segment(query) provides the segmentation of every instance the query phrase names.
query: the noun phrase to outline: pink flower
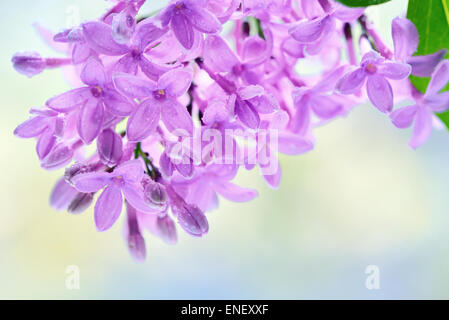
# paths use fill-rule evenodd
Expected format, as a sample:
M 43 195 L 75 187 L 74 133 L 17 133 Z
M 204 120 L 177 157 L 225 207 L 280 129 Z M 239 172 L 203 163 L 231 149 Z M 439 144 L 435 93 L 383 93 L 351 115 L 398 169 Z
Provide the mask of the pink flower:
M 140 184 L 144 175 L 144 171 L 140 160 L 133 160 L 122 164 L 116 168 L 112 173 L 102 172 L 94 172 L 75 175 L 72 180 L 74 186 L 79 192 L 88 193 L 96 192 L 104 188 L 104 190 L 99 197 L 95 206 L 95 223 L 99 231 L 105 231 L 111 227 L 118 218 L 121 212 L 123 204 L 122 192 L 126 200 L 135 208 L 143 212 L 153 213 L 155 209 L 150 207 L 143 199 L 143 190 Z
M 412 68 L 411 74 L 420 77 L 430 77 L 438 64 L 442 60 L 448 51 L 443 49 L 431 55 L 419 56 L 412 56 L 417 51 L 419 38 L 418 32 L 415 25 L 409 19 L 397 17 L 392 21 L 392 35 L 395 49 L 394 54 L 394 58 L 398 61 L 408 63 Z
M 449 109 L 449 92 L 438 93 L 449 83 L 449 61 L 445 60 L 439 64 L 432 75 L 431 80 L 424 95 L 417 93 L 416 104 L 411 106 L 401 108 L 391 113 L 390 117 L 394 125 L 399 128 L 408 128 L 414 123 L 413 135 L 409 145 L 415 149 L 422 145 L 430 136 L 432 129 L 432 123 L 435 112 L 440 113 Z
M 372 51 L 363 56 L 360 67 L 353 71 L 347 74 L 338 82 L 336 87 L 339 92 L 343 94 L 352 94 L 356 93 L 366 84 L 367 93 L 370 100 L 377 109 L 384 113 L 391 112 L 393 108 L 393 91 L 388 79 L 396 80 L 400 80 L 408 77 L 411 72 L 411 68 L 408 64 L 389 61 Z
M 148 79 L 145 79 L 127 74 L 116 74 L 114 77 L 114 83 L 118 91 L 131 98 L 136 98 L 142 101 L 138 107 L 130 116 L 127 127 L 127 136 L 130 141 L 141 141 L 156 131 L 160 118 L 170 131 L 182 129 L 190 133 L 194 132 L 192 119 L 185 108 L 176 99 L 185 94 L 191 83 L 191 74 L 184 69 L 177 68 L 166 73 L 155 83 Z
M 45 104 L 50 108 L 58 112 L 65 113 L 71 112 L 79 108 L 78 125 L 77 127 L 80 138 L 88 145 L 97 137 L 101 130 L 105 119 L 105 109 L 111 113 L 118 116 L 127 116 L 134 110 L 134 104 L 119 94 L 115 89 L 111 87 L 109 77 L 101 62 L 92 56 L 87 62 L 80 75 L 81 79 L 87 86 L 72 90 L 49 99 Z
M 178 40 L 185 49 L 191 49 L 193 46 L 195 37 L 200 37 L 199 33 L 207 33 L 209 34 L 219 32 L 221 29 L 221 24 L 215 16 L 206 9 L 207 1 L 201 0 L 188 0 L 178 1 L 176 0 L 163 11 L 159 15 L 161 22 L 164 27 L 170 24 L 170 26 Z

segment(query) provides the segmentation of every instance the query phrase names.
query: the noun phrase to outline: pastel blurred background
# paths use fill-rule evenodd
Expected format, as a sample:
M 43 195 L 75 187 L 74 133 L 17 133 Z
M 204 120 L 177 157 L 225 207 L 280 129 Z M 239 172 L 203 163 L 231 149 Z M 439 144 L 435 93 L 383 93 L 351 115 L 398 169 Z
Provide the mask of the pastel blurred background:
M 0 188 L 0 298 L 7 299 L 247 299 L 310 299 L 449 298 L 449 221 L 448 202 L 449 180 L 449 134 L 444 131 L 434 133 L 428 143 L 417 151 L 412 151 L 407 144 L 411 132 L 396 130 L 387 118 L 368 105 L 358 107 L 348 117 L 316 130 L 317 145 L 315 151 L 300 157 L 282 157 L 283 179 L 279 190 L 270 190 L 257 172 L 244 172 L 237 178 L 241 185 L 258 188 L 261 197 L 249 203 L 239 204 L 222 200 L 219 209 L 208 214 L 211 226 L 209 234 L 201 239 L 194 239 L 181 232 L 177 246 L 169 246 L 147 233 L 148 257 L 146 263 L 138 265 L 130 258 L 122 237 L 122 221 L 105 233 L 95 232 L 92 209 L 78 216 L 54 211 L 48 204 L 49 193 L 61 172 L 46 172 L 40 168 L 34 149 L 34 141 L 15 138 L 12 133 L 17 124 L 25 120 L 29 108 L 41 106 L 48 98 L 69 88 L 59 71 L 46 72 L 30 80 L 14 71 L 9 60 L 16 51 L 34 50 L 48 56 L 56 54 L 41 41 L 31 25 L 35 22 L 56 31 L 76 22 L 99 16 L 109 4 L 101 0 L 39 0 L 32 1 L 0 1 L 0 32 L 2 37 L 0 56 L 2 115 L 0 119 L 0 141 L 2 146 Z M 406 12 L 407 0 L 395 0 L 388 4 L 369 9 L 370 16 L 390 41 L 391 19 Z M 367 265 L 377 265 L 380 271 L 380 290 L 368 290 L 365 286 Z M 77 265 L 80 271 L 80 290 L 67 290 L 66 285 L 66 267 Z M 145 10 L 152 11 L 164 5 L 164 0 L 152 0 Z

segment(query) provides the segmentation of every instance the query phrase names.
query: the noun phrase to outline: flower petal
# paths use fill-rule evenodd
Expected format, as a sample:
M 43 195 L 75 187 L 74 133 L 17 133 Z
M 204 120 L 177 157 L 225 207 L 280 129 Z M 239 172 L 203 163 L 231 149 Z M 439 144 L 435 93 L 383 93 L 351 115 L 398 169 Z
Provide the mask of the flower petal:
M 322 8 L 318 2 L 314 1 L 302 1 L 300 2 L 301 8 L 304 14 L 308 19 L 312 19 L 318 16 L 323 16 L 324 12 Z
M 172 176 L 174 169 L 174 167 L 170 159 L 167 155 L 166 152 L 163 152 L 160 157 L 159 162 L 160 167 L 161 171 L 164 175 L 169 177 Z
M 279 105 L 276 99 L 270 94 L 265 93 L 265 94 L 253 98 L 248 101 L 251 105 L 258 113 L 263 114 L 270 114 L 274 112 L 279 109 Z
M 368 96 L 370 100 L 377 109 L 384 113 L 391 112 L 393 105 L 393 92 L 391 86 L 387 80 L 383 77 L 379 75 L 373 75 L 368 77 L 367 84 L 367 90 Z
M 267 42 L 258 36 L 250 36 L 245 39 L 243 44 L 241 56 L 243 60 L 246 65 L 257 65 L 267 60 L 272 54 L 272 50 L 267 50 Z
M 119 72 L 136 75 L 137 74 L 139 65 L 139 61 L 138 61 L 130 54 L 126 54 L 116 62 L 112 69 L 113 74 L 114 73 Z
M 262 166 L 261 168 L 263 176 L 265 180 L 272 189 L 277 189 L 279 186 L 281 178 L 282 172 L 279 161 L 278 160 L 277 167 L 274 173 L 270 172 L 266 174 L 264 173 L 264 169 Z
M 122 73 L 116 73 L 113 77 L 113 82 L 117 90 L 124 95 L 131 98 L 143 99 L 151 96 L 156 89 L 156 84 L 150 80 L 139 77 L 133 75 Z
M 313 142 L 309 139 L 293 134 L 286 132 L 280 132 L 278 136 L 278 152 L 288 155 L 300 155 L 312 150 L 314 146 Z
M 412 69 L 412 74 L 419 77 L 430 77 L 434 71 L 436 67 L 444 58 L 447 52 L 446 48 L 439 51 L 433 54 L 421 56 L 415 56 L 408 58 L 406 62 L 411 65 Z
M 429 107 L 435 112 L 443 112 L 449 109 L 449 91 L 447 91 L 442 93 L 433 95 L 434 96 L 427 96 L 424 98 L 425 104 Z
M 120 215 L 122 208 L 123 204 L 123 200 L 120 188 L 113 186 L 108 186 L 102 193 L 98 199 L 94 211 L 94 218 L 97 229 L 99 232 L 105 231 L 112 227 Z
M 141 22 L 137 26 L 135 37 L 140 43 L 140 47 L 142 50 L 163 36 L 168 30 L 168 28 L 160 28 L 156 26 L 153 22 L 146 23 Z
M 381 64 L 378 66 L 378 74 L 394 80 L 400 80 L 405 78 L 409 76 L 411 72 L 412 69 L 410 65 L 404 63 L 390 62 L 386 62 Z
M 238 98 L 235 102 L 235 111 L 240 121 L 246 126 L 251 129 L 256 129 L 259 127 L 260 123 L 260 119 L 259 115 L 255 109 L 249 104 L 245 101 Z
M 429 109 L 424 107 L 421 107 L 417 109 L 415 124 L 412 138 L 409 143 L 410 147 L 415 149 L 422 145 L 422 144 L 426 142 L 430 135 L 432 130 L 432 114 Z
M 127 136 L 129 141 L 140 141 L 144 139 L 156 131 L 161 115 L 161 105 L 156 100 L 152 99 L 147 99 L 140 104 L 136 110 L 130 117 L 127 124 Z
M 293 27 L 289 31 L 290 35 L 296 40 L 302 43 L 311 43 L 317 41 L 322 35 L 326 25 L 330 22 L 331 18 L 327 15 L 315 18 L 311 20 L 304 21 Z
M 66 210 L 70 204 L 75 198 L 79 192 L 73 187 L 63 178 L 58 180 L 51 193 L 50 200 L 50 204 L 54 209 L 59 210 Z
M 146 213 L 153 213 L 157 212 L 154 208 L 150 207 L 144 200 L 143 197 L 143 193 L 141 189 L 140 191 L 137 187 L 130 184 L 126 184 L 122 189 L 125 199 L 136 209 L 141 212 Z
M 355 93 L 360 90 L 363 85 L 364 85 L 366 77 L 366 74 L 364 70 L 360 68 L 357 69 L 347 74 L 341 79 L 337 83 L 336 87 L 339 92 L 343 94 L 351 94 Z
M 214 191 L 209 182 L 209 179 L 202 179 L 197 181 L 189 186 L 187 202 L 194 203 L 201 211 L 205 212 L 209 210 L 214 200 L 215 191 Z
M 88 59 L 92 54 L 92 52 L 89 46 L 85 43 L 76 43 L 73 45 L 72 54 L 72 60 L 73 64 L 80 64 L 88 60 Z
M 134 104 L 122 96 L 114 90 L 104 90 L 103 100 L 104 104 L 108 111 L 112 113 L 113 115 L 121 117 L 122 116 L 127 116 L 131 114 L 134 109 Z
M 140 183 L 144 175 L 144 173 L 143 164 L 141 160 L 137 159 L 133 160 L 131 160 L 121 164 L 117 167 L 115 169 L 113 173 L 115 177 L 121 176 L 125 180 L 127 184 L 131 184 Z
M 291 121 L 291 128 L 292 132 L 296 133 L 302 136 L 306 135 L 309 131 L 311 123 L 311 116 L 310 107 L 308 103 L 308 99 L 300 99 L 295 102 L 296 111 Z
M 139 65 L 143 73 L 150 79 L 154 81 L 157 81 L 161 75 L 172 69 L 166 65 L 162 65 L 151 62 L 146 58 L 142 56 L 139 61 Z
M 97 21 L 91 21 L 82 24 L 83 33 L 86 40 L 90 47 L 99 53 L 107 55 L 114 56 L 126 54 L 129 50 L 127 46 L 117 43 L 113 38 L 111 26 L 103 22 Z
M 304 51 L 305 45 L 300 43 L 292 38 L 287 38 L 282 44 L 282 50 L 287 54 L 295 58 L 304 58 L 305 56 Z
M 237 92 L 239 97 L 243 100 L 247 100 L 263 95 L 265 91 L 263 87 L 259 85 L 251 85 L 247 86 L 238 88 Z
M 215 71 L 220 72 L 230 72 L 235 66 L 240 64 L 239 60 L 235 54 L 233 50 L 231 50 L 227 43 L 218 35 L 209 35 L 205 40 L 203 56 L 204 62 L 209 68 Z
M 202 32 L 207 33 L 215 33 L 221 31 L 221 24 L 216 17 L 207 10 L 203 9 L 198 6 L 193 7 L 187 7 L 183 9 L 183 13 L 188 20 L 189 20 L 193 27 Z
M 227 181 L 213 181 L 213 188 L 222 196 L 228 200 L 235 202 L 246 202 L 252 200 L 258 196 L 258 192 L 254 189 L 244 188 Z
M 123 146 L 122 139 L 117 133 L 110 129 L 106 129 L 98 136 L 97 143 L 97 150 L 101 161 L 107 166 L 112 167 L 116 165 L 120 160 L 123 154 Z
M 39 135 L 48 127 L 49 123 L 48 118 L 46 117 L 36 116 L 27 120 L 18 126 L 14 131 L 14 135 L 18 137 L 25 138 L 30 138 L 35 137 Z
M 65 92 L 50 99 L 45 104 L 50 108 L 59 112 L 70 112 L 75 108 L 82 105 L 92 96 L 88 87 L 82 87 Z
M 192 77 L 191 73 L 186 70 L 181 68 L 176 68 L 178 69 L 173 69 L 163 74 L 160 78 L 158 82 L 158 88 L 165 90 L 167 94 L 173 97 L 179 97 L 186 93 L 190 86 L 191 85 Z
M 188 50 L 192 48 L 194 41 L 194 30 L 190 22 L 184 15 L 179 13 L 174 13 L 171 22 L 171 27 L 176 37 L 180 43 L 184 48 Z
M 206 109 L 204 110 L 202 119 L 203 123 L 210 125 L 230 119 L 230 112 L 227 107 L 227 104 L 225 100 L 217 99 L 213 99 L 213 100 L 209 102 Z
M 107 81 L 107 75 L 102 63 L 98 58 L 94 57 L 90 57 L 87 61 L 80 75 L 81 80 L 87 85 L 94 86 L 98 85 L 103 86 Z
M 324 119 L 331 119 L 341 114 L 344 110 L 344 106 L 330 96 L 315 95 L 309 99 L 309 104 L 313 111 L 319 118 Z
M 80 137 L 85 144 L 89 144 L 97 137 L 100 132 L 103 125 L 104 115 L 104 107 L 102 102 L 95 99 L 90 99 L 81 109 L 78 117 L 77 130 Z
M 88 173 L 81 173 L 74 176 L 71 180 L 75 188 L 79 191 L 85 193 L 90 193 L 95 192 L 105 187 L 111 180 L 111 175 L 106 172 L 90 172 Z
M 393 20 L 392 25 L 392 35 L 394 44 L 395 52 L 395 58 L 400 61 L 404 61 L 411 56 L 416 52 L 418 47 L 419 37 L 417 29 L 413 23 L 409 19 L 403 18 L 398 17 Z
M 449 60 L 444 60 L 438 65 L 433 73 L 429 84 L 427 88 L 426 95 L 427 96 L 433 95 L 438 93 L 441 90 L 448 84 L 449 80 Z
M 413 106 L 409 106 L 398 109 L 394 111 L 390 114 L 390 118 L 392 122 L 396 127 L 401 129 L 410 127 L 414 119 L 418 109 L 417 105 L 411 105 Z
M 337 2 L 336 5 L 337 9 L 334 13 L 334 17 L 338 19 L 343 22 L 353 22 L 357 19 L 364 13 L 365 9 L 366 8 L 360 7 L 362 8 L 354 7 L 355 8 L 344 6 Z
M 39 159 L 42 159 L 49 154 L 49 153 L 55 144 L 56 142 L 56 138 L 54 135 L 54 131 L 49 128 L 46 130 L 39 136 L 36 147 L 36 151 L 38 155 Z
M 191 134 L 193 133 L 193 122 L 192 118 L 185 107 L 178 102 L 178 101 L 174 99 L 166 98 L 162 103 L 161 107 L 161 111 L 162 119 L 168 130 L 172 132 L 179 129 L 184 130 Z
M 41 162 L 41 167 L 48 170 L 56 170 L 61 168 L 71 162 L 74 153 L 72 149 L 65 145 L 61 143 L 52 148 L 50 152 Z
M 179 163 L 175 163 L 175 166 L 177 170 L 182 176 L 186 178 L 190 178 L 193 176 L 195 167 L 192 160 L 190 159 L 184 160 L 184 159 Z

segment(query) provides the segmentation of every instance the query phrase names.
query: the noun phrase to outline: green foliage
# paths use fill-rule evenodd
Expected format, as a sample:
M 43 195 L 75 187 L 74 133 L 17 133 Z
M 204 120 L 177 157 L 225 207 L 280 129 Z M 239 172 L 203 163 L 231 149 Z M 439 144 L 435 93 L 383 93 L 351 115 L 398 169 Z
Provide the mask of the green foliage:
M 392 0 L 336 0 L 339 2 L 349 7 L 367 7 L 372 5 L 376 5 L 384 3 L 391 1 Z M 427 0 L 423 0 L 425 1 Z
M 434 53 L 444 48 L 449 49 L 449 0 L 409 0 L 407 15 L 407 18 L 411 20 L 418 29 L 420 41 L 416 55 L 425 55 Z M 420 92 L 424 93 L 429 82 L 429 78 L 420 78 L 412 76 L 411 80 L 413 84 Z M 449 111 L 438 115 L 449 129 Z M 449 91 L 449 86 L 444 89 Z

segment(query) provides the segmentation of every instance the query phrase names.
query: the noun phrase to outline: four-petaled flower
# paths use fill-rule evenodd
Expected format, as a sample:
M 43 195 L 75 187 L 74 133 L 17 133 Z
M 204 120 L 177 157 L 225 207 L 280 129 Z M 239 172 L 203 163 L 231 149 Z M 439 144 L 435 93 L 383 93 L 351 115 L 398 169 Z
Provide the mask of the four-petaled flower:
M 414 124 L 413 136 L 409 143 L 410 146 L 415 149 L 422 145 L 429 137 L 432 132 L 434 112 L 438 113 L 443 112 L 449 109 L 449 92 L 438 93 L 449 83 L 449 61 L 445 60 L 438 65 L 433 74 L 425 94 L 423 95 L 417 93 L 416 104 L 398 109 L 390 114 L 391 119 L 394 125 L 399 128 L 407 128 Z
M 384 113 L 392 112 L 393 107 L 393 91 L 388 79 L 397 80 L 405 79 L 410 75 L 411 71 L 410 65 L 404 63 L 389 61 L 382 57 L 377 53 L 373 51 L 363 55 L 360 67 L 344 76 L 337 84 L 337 90 L 343 94 L 353 94 L 357 92 L 366 84 L 368 97 L 375 107 Z
M 131 160 L 116 167 L 112 173 L 104 172 L 98 172 L 84 173 L 76 175 L 71 179 L 74 186 L 79 192 L 88 193 L 92 193 L 104 189 L 97 201 L 94 211 L 95 223 L 99 231 L 104 231 L 110 228 L 118 218 L 121 212 L 123 204 L 122 192 L 125 199 L 136 209 L 142 212 L 154 213 L 155 209 L 149 206 L 143 199 L 143 189 L 141 183 L 144 176 L 143 163 L 139 160 Z
M 101 62 L 96 57 L 90 57 L 81 73 L 80 78 L 87 87 L 74 89 L 49 99 L 46 104 L 49 108 L 62 113 L 69 113 L 80 107 L 78 118 L 77 129 L 80 137 L 86 144 L 90 144 L 98 135 L 102 129 L 105 117 L 105 109 L 112 114 L 118 116 L 128 116 L 134 109 L 134 104 L 116 91 L 111 85 L 108 75 Z
M 185 49 L 192 49 L 196 37 L 200 37 L 199 32 L 211 34 L 221 31 L 221 24 L 217 18 L 210 12 L 206 9 L 207 5 L 207 2 L 203 0 L 183 0 L 181 1 L 175 1 L 159 14 L 159 16 L 163 27 L 170 25 L 177 39 Z

